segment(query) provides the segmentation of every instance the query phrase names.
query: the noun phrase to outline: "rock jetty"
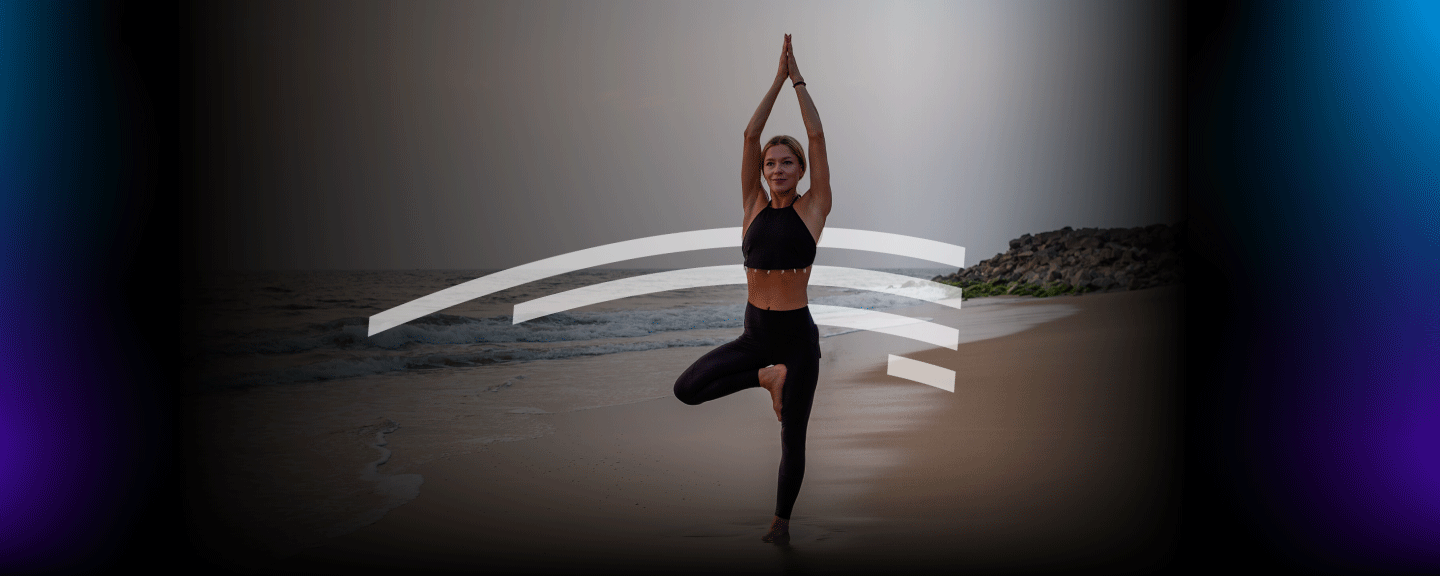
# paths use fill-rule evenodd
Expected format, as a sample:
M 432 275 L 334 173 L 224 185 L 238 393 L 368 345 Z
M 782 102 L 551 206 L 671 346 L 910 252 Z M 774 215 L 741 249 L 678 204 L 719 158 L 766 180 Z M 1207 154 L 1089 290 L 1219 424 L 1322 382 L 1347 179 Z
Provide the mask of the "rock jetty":
M 931 280 L 962 287 L 966 297 L 1005 294 L 1047 296 L 1102 291 L 1136 290 L 1184 282 L 1183 265 L 1181 258 L 1184 225 L 1158 224 L 1144 227 L 1099 229 L 1093 228 L 1073 229 L 1069 227 L 1010 240 L 1008 251 L 947 276 L 937 276 Z

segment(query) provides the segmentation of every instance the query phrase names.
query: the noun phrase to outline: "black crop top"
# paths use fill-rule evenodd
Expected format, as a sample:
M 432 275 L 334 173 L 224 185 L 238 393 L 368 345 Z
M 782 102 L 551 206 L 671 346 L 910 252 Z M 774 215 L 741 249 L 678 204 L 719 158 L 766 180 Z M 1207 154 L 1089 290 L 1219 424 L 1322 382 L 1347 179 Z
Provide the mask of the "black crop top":
M 815 261 L 816 243 L 802 219 L 796 211 L 793 203 L 789 206 L 777 209 L 767 205 L 751 222 L 742 242 L 742 252 L 745 258 L 744 267 L 770 270 L 807 268 Z

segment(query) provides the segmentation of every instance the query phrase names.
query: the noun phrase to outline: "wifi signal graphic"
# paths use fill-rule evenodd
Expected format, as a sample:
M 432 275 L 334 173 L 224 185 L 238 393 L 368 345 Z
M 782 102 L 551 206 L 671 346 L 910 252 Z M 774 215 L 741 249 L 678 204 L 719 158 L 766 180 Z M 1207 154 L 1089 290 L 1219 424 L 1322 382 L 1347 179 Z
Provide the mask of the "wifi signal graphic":
M 541 279 L 596 266 L 643 257 L 705 249 L 740 247 L 741 227 L 730 227 L 660 235 L 620 242 L 568 253 L 510 268 L 424 296 L 369 317 L 368 336 L 372 336 L 415 319 L 502 290 Z M 742 266 L 728 265 L 661 272 L 591 285 L 516 304 L 512 317 L 514 324 L 572 309 L 627 297 L 697 287 L 748 283 Z M 961 309 L 960 288 L 905 276 L 861 269 L 813 265 L 809 284 L 890 293 Z M 865 309 L 823 305 L 809 305 L 815 323 L 880 332 L 957 350 L 959 337 L 957 329 L 918 319 Z M 817 247 L 842 248 L 914 257 L 963 268 L 964 247 L 910 236 L 845 228 L 826 228 Z M 888 356 L 887 374 L 954 392 L 955 371 L 892 354 Z M 918 285 L 939 296 L 919 296 L 897 287 Z

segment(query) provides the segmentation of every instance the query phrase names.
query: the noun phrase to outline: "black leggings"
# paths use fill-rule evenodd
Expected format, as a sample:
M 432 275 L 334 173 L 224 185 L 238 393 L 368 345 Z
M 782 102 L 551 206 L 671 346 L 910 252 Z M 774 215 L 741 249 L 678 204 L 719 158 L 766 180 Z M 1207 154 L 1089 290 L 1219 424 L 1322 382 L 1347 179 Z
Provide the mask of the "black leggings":
M 781 428 L 782 450 L 775 515 L 788 521 L 804 475 L 806 431 L 817 383 L 820 352 L 818 330 L 807 307 L 785 311 L 762 310 L 747 302 L 745 310 L 744 333 L 736 340 L 720 346 L 701 357 L 677 379 L 674 389 L 676 397 L 685 404 L 694 405 L 719 398 L 745 389 L 759 387 L 758 370 L 770 365 L 785 364 L 787 373 L 782 392 Z

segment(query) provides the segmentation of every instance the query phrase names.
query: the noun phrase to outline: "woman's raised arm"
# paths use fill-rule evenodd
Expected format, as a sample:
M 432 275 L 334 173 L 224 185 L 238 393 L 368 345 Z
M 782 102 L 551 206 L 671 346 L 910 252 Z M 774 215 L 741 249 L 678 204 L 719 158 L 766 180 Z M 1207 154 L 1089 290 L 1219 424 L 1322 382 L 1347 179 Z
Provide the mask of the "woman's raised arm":
M 809 156 L 808 171 L 812 186 L 805 195 L 810 203 L 802 208 L 819 217 L 822 223 L 831 210 L 831 195 L 830 178 L 827 153 L 823 128 L 817 111 L 795 61 L 792 44 L 787 36 L 786 55 L 789 77 L 795 87 L 801 110 L 802 118 L 807 131 Z
M 786 43 L 782 47 L 777 75 L 771 87 L 756 110 L 744 133 L 744 145 L 742 157 L 742 208 L 748 216 L 751 207 L 765 199 L 764 191 L 761 179 L 761 149 L 760 138 L 779 92 L 789 74 L 787 48 L 790 35 L 786 35 Z

